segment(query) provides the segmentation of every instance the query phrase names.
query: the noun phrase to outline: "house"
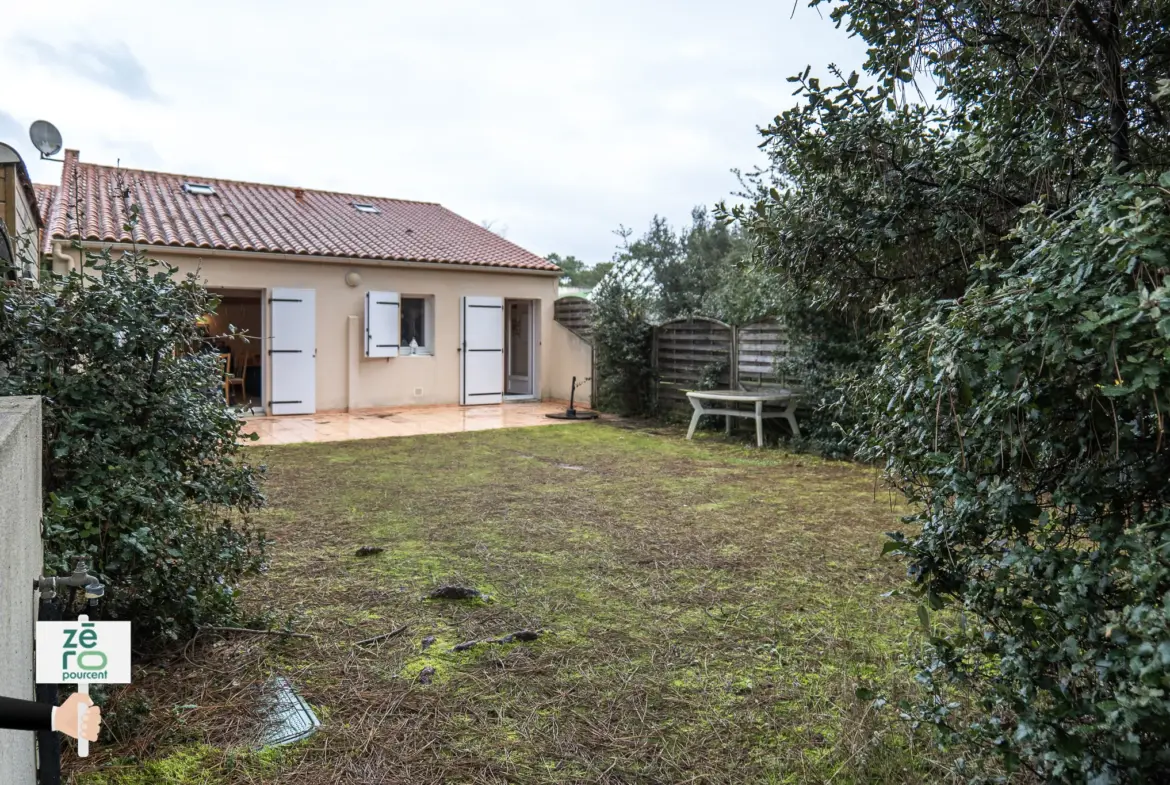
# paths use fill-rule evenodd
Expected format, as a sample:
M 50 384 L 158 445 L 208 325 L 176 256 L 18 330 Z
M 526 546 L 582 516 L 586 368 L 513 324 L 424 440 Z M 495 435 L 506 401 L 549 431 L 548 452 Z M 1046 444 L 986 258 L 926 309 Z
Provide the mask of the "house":
M 271 414 L 300 414 L 421 404 L 484 404 L 524 400 L 569 398 L 574 336 L 552 321 L 560 268 L 437 204 L 120 168 L 82 162 L 77 151 L 68 150 L 59 187 L 45 191 L 45 249 L 57 274 L 78 267 L 82 249 L 142 247 L 150 256 L 175 265 L 182 274 L 194 270 L 222 300 L 207 326 L 213 335 L 227 333 L 229 324 L 251 335 L 226 341 L 255 405 Z M 125 203 L 138 204 L 141 213 L 132 237 L 125 227 Z
M 0 279 L 34 281 L 38 278 L 37 260 L 39 255 L 36 250 L 42 242 L 44 225 L 38 206 L 38 195 L 22 159 L 15 149 L 6 144 L 0 143 Z

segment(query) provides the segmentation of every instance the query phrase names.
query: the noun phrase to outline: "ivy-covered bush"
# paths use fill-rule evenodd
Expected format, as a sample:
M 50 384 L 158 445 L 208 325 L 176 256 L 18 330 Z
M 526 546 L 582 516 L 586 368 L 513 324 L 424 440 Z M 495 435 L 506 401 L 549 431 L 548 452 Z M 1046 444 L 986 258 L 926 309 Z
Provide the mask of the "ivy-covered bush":
M 921 680 L 931 691 L 905 714 L 935 723 L 945 742 L 969 742 L 1048 782 L 1169 782 L 1167 706 L 1170 596 L 1165 429 L 1167 413 L 1166 219 L 1170 155 L 1169 2 L 997 0 L 969 4 L 916 0 L 810 0 L 865 47 L 862 71 L 810 67 L 790 78 L 799 101 L 761 129 L 768 167 L 747 177 L 756 198 L 724 212 L 742 222 L 758 263 L 774 270 L 820 406 L 808 429 L 825 443 L 840 424 L 839 448 L 864 445 L 863 457 L 885 460 L 891 480 L 920 512 L 909 520 L 919 529 L 890 546 L 908 557 L 930 639 Z
M 652 408 L 654 374 L 651 364 L 653 329 L 649 321 L 652 299 L 643 271 L 634 266 L 618 262 L 593 291 L 594 309 L 592 327 L 592 339 L 594 347 L 594 373 L 598 381 L 598 408 L 626 415 L 645 414 Z
M 871 455 L 884 460 L 899 489 L 922 511 L 908 519 L 918 527 L 912 537 L 896 535 L 888 548 L 908 557 L 911 576 L 924 601 L 923 622 L 933 610 L 952 609 L 931 632 L 922 674 L 934 697 L 910 713 L 934 723 L 949 741 L 965 740 L 999 751 L 1010 766 L 1021 765 L 1049 782 L 1165 782 L 1170 768 L 1170 341 L 1170 174 L 1158 180 L 1135 174 L 1110 178 L 1060 215 L 1048 216 L 1041 205 L 1025 210 L 1013 263 L 932 314 L 903 310 L 887 343 L 887 358 L 878 368 Z M 956 685 L 976 688 L 975 720 L 966 723 L 953 700 Z
M 801 307 L 801 298 L 782 306 L 779 315 L 789 331 L 789 353 L 776 363 L 781 378 L 790 379 L 800 392 L 799 405 L 802 436 L 789 442 L 791 449 L 811 451 L 831 458 L 852 459 L 863 444 L 867 406 L 866 387 L 872 378 L 872 370 L 879 357 L 880 333 L 868 332 L 874 324 L 870 319 L 856 320 L 810 307 Z
M 0 395 L 34 395 L 42 398 L 45 568 L 48 574 L 70 573 L 76 557 L 86 555 L 107 587 L 103 608 L 108 617 L 134 621 L 139 640 L 178 637 L 199 624 L 233 615 L 237 584 L 241 576 L 259 566 L 263 542 L 247 523 L 248 513 L 263 504 L 259 469 L 244 461 L 239 444 L 242 420 L 225 406 L 217 357 L 200 351 L 203 342 L 197 320 L 214 307 L 214 299 L 193 275 L 178 277 L 173 268 L 134 252 L 113 256 L 108 252 L 88 256 L 83 270 L 42 282 L 41 288 L 0 287 Z

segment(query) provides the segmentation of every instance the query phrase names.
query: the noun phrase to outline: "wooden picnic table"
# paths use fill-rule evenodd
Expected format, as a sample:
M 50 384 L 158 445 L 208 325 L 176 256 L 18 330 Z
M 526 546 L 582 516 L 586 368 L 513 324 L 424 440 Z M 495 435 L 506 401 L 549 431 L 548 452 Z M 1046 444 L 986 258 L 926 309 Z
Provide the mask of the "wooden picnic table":
M 794 409 L 798 396 L 792 391 L 785 389 L 751 391 L 722 390 L 688 391 L 686 395 L 694 408 L 694 412 L 687 435 L 688 440 L 692 438 L 701 416 L 706 415 L 724 416 L 726 421 L 726 432 L 730 434 L 732 417 L 753 418 L 756 422 L 757 446 L 763 448 L 763 419 L 783 418 L 787 420 L 795 436 L 800 435 Z M 763 406 L 768 403 L 785 404 L 783 411 L 772 412 L 763 412 Z M 753 410 L 741 410 L 730 407 L 736 403 L 754 403 Z M 712 408 L 704 402 L 722 402 L 729 405 L 724 408 Z

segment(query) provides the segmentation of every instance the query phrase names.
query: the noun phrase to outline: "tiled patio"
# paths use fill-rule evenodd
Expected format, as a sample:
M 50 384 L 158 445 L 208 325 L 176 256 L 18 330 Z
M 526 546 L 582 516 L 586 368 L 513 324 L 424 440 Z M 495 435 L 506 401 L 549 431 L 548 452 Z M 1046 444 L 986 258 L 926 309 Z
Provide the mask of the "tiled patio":
M 388 408 L 351 414 L 344 413 L 273 417 L 254 417 L 247 420 L 244 431 L 257 433 L 260 440 L 248 444 L 268 445 L 392 437 L 572 423 L 546 418 L 545 414 L 565 411 L 567 405 L 562 402 L 512 403 L 467 407 L 449 405 Z

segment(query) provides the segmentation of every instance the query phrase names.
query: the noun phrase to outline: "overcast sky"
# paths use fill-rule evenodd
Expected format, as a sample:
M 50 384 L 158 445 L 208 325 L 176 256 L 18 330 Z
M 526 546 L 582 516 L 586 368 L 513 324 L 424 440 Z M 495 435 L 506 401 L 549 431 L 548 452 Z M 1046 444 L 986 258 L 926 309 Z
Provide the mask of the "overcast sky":
M 0 72 L 6 75 L 0 106 L 0 139 L 22 152 L 35 182 L 59 182 L 60 164 L 38 161 L 26 134 L 29 123 L 44 118 L 59 126 L 67 147 L 80 149 L 82 161 L 172 172 L 438 202 L 472 220 L 492 222 L 507 238 L 541 255 L 557 252 L 596 262 L 612 257 L 619 223 L 641 232 L 657 212 L 676 224 L 688 221 L 691 207 L 728 197 L 737 187 L 732 168 L 749 169 L 762 162 L 756 129 L 795 101 L 785 78 L 812 63 L 814 76 L 832 61 L 847 71 L 861 66 L 865 48 L 800 1 L 794 16 L 791 0 L 729 0 L 719 3 L 686 0 L 530 1 L 254 0 L 59 2 L 6 4 L 0 42 Z

